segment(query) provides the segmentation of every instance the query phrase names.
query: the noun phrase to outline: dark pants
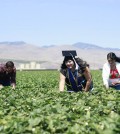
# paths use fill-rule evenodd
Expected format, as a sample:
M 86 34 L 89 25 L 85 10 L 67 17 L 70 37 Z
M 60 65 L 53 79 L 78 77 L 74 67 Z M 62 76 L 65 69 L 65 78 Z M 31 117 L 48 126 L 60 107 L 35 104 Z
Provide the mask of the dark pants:
M 10 86 L 11 85 L 10 81 L 8 81 L 0 80 L 0 84 L 2 84 L 4 86 Z
M 116 89 L 116 90 L 120 90 L 120 84 L 116 84 L 118 85 L 111 86 L 109 87 Z

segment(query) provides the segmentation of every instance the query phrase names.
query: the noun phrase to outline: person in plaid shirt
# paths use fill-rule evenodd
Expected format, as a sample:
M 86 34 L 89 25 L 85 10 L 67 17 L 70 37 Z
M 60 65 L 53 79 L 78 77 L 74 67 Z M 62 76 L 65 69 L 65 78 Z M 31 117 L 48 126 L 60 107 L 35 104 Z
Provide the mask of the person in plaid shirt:
M 0 64 L 0 89 L 1 89 L 5 86 L 12 86 L 12 89 L 15 89 L 16 83 L 16 69 L 13 62 L 12 61 L 8 61 L 8 62 L 4 64 Z

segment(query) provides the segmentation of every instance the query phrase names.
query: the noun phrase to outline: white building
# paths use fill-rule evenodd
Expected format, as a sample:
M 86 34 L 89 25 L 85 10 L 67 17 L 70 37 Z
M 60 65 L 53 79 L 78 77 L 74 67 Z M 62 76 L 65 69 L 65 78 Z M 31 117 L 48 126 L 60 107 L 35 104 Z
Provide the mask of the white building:
M 30 64 L 25 64 L 25 68 L 23 69 L 30 69 Z
M 30 69 L 36 69 L 36 62 L 30 62 Z
M 32 62 L 24 64 L 23 63 L 19 65 L 18 69 L 22 70 L 27 69 L 41 69 L 40 64 L 35 62 Z
M 36 69 L 41 69 L 40 64 L 36 64 Z
M 19 68 L 22 69 L 26 68 L 25 67 L 25 64 L 20 64 Z

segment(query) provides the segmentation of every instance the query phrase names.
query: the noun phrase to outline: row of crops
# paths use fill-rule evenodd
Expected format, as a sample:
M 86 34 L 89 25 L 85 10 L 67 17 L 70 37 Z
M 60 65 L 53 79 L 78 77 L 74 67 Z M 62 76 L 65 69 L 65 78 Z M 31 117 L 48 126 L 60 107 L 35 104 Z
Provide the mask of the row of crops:
M 113 89 L 108 90 L 104 88 L 102 84 L 101 71 L 92 71 L 92 73 L 94 84 L 94 90 L 89 93 L 75 93 L 59 92 L 58 88 L 59 82 L 59 72 L 57 71 L 28 71 L 17 72 L 17 85 L 16 90 L 12 90 L 9 86 L 0 91 L 0 134 L 32 134 L 30 133 L 37 134 L 64 134 L 62 133 L 69 134 L 120 134 L 120 92 Z

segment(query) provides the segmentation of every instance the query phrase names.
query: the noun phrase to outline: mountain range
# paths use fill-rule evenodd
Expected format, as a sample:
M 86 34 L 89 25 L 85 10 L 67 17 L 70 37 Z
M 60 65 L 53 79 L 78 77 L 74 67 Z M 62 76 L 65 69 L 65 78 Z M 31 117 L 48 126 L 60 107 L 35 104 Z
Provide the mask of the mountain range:
M 16 66 L 18 67 L 20 63 L 27 63 L 31 61 L 35 61 L 41 64 L 41 68 L 52 69 L 59 69 L 64 58 L 62 55 L 62 50 L 76 50 L 77 52 L 77 57 L 79 57 L 88 62 L 88 63 L 92 69 L 98 69 L 102 68 L 103 64 L 107 61 L 106 57 L 107 53 L 112 52 L 113 52 L 118 56 L 120 57 L 120 49 L 116 48 L 105 48 L 95 45 L 86 43 L 78 42 L 74 44 L 71 45 L 67 44 L 56 45 L 44 46 L 37 46 L 30 44 L 27 43 L 23 41 L 17 41 L 15 42 L 0 42 L 0 60 L 1 62 L 5 62 L 9 60 L 13 60 L 14 61 Z

